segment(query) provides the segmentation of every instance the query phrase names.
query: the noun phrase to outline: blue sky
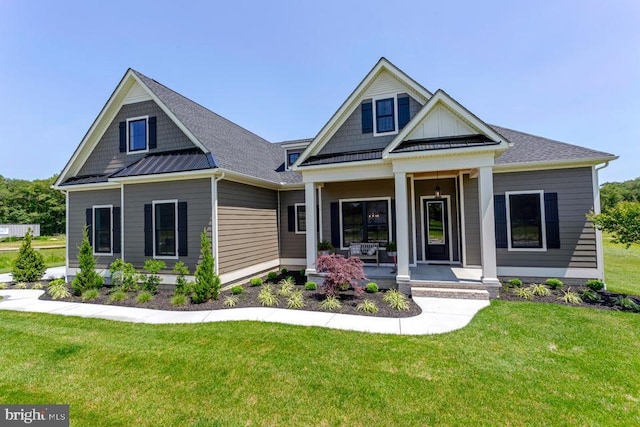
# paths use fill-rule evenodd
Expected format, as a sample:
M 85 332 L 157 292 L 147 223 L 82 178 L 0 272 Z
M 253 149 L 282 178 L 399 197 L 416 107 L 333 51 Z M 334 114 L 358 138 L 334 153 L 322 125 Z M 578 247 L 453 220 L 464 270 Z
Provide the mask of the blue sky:
M 0 11 L 0 175 L 11 178 L 43 178 L 59 173 L 127 69 L 132 67 L 269 140 L 276 141 L 314 136 L 382 55 L 433 92 L 440 87 L 488 123 L 499 125 L 620 155 L 620 159 L 601 172 L 601 181 L 620 181 L 640 176 L 637 165 L 640 131 L 640 2 L 635 0 L 538 2 L 331 1 L 150 2 L 116 1 L 92 2 L 1 0 Z

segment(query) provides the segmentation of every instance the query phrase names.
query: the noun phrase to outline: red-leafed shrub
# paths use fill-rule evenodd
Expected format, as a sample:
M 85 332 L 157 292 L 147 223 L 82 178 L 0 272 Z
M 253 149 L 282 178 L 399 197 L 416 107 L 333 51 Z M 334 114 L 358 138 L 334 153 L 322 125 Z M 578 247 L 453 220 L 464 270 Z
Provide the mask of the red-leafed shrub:
M 346 290 L 351 286 L 354 290 L 356 295 L 360 295 L 365 289 L 359 284 L 366 279 L 363 268 L 364 264 L 359 258 L 355 257 L 346 258 L 342 255 L 330 254 L 332 255 L 322 255 L 318 257 L 316 264 L 317 271 L 326 273 L 323 284 L 324 291 L 327 295 L 338 296 L 340 291 Z

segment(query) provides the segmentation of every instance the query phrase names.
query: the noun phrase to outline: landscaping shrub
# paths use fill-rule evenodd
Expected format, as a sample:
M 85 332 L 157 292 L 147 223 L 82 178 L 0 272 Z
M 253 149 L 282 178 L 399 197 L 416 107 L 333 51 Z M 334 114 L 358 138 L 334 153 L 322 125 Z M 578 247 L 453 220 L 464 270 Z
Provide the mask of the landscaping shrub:
M 32 289 L 39 290 L 43 289 L 43 286 L 41 282 L 39 281 L 37 281 L 32 287 Z
M 299 272 L 299 274 L 301 277 L 305 277 L 306 275 L 306 268 L 302 268 Z
M 599 294 L 592 289 L 587 289 L 582 292 L 582 299 L 589 302 L 597 302 L 601 300 L 601 298 Z
M 288 277 L 284 279 L 283 279 L 279 282 L 280 288 L 279 292 L 278 293 L 279 295 L 285 297 L 289 297 L 293 291 L 295 282 L 293 278 L 292 277 Z
M 86 289 L 82 294 L 82 299 L 83 301 L 87 301 L 96 299 L 99 295 L 99 293 L 98 289 Z
M 281 275 L 286 275 L 288 272 L 289 271 L 285 268 L 282 268 L 280 271 Z
M 238 286 L 234 286 L 231 288 L 231 292 L 235 295 L 238 295 L 243 293 L 244 290 L 242 286 L 236 285 Z
M 278 275 L 278 273 L 272 271 L 267 274 L 267 280 L 273 280 L 277 279 Z
M 514 287 L 514 294 L 517 296 L 526 300 L 529 300 L 533 298 L 533 294 L 531 289 L 527 288 L 520 287 L 516 287 L 515 289 Z
M 521 287 L 523 284 L 522 280 L 521 280 L 517 278 L 513 278 L 508 282 L 511 287 Z
M 287 300 L 287 307 L 290 309 L 299 309 L 305 307 L 306 305 L 305 299 L 302 290 L 294 290 L 290 295 Z
M 359 311 L 370 314 L 374 314 L 378 312 L 379 310 L 375 302 L 368 300 L 364 300 L 364 301 L 360 303 L 356 306 L 356 310 Z
M 534 284 L 530 286 L 531 291 L 533 295 L 542 297 L 550 295 L 550 290 L 543 284 Z
M 187 303 L 187 297 L 185 294 L 176 292 L 172 297 L 171 300 L 171 304 L 174 306 L 185 306 Z
M 155 259 L 147 259 L 144 264 L 144 269 L 147 273 L 140 276 L 142 283 L 142 290 L 150 292 L 152 294 L 156 294 L 158 286 L 161 282 L 162 278 L 157 274 L 162 270 L 166 268 L 166 264 L 164 261 Z
M 154 297 L 152 293 L 148 291 L 142 291 L 137 295 L 136 302 L 139 303 L 145 303 L 151 301 Z
M 378 285 L 374 282 L 369 282 L 366 286 L 365 290 L 366 290 L 367 293 L 376 293 L 380 290 L 379 289 Z
M 7 283 L 3 282 L 0 282 L 0 290 L 7 289 Z
M 640 305 L 634 302 L 632 298 L 625 296 L 619 295 L 614 301 L 614 305 L 618 306 L 627 310 L 640 311 Z
M 317 283 L 312 281 L 309 281 L 305 283 L 305 290 L 312 291 L 317 289 Z
M 599 291 L 603 289 L 605 285 L 603 284 L 605 283 L 600 280 L 596 279 L 591 279 L 586 282 L 586 287 L 587 287 L 594 291 Z
M 261 286 L 263 283 L 263 279 L 259 277 L 255 277 L 251 279 L 250 280 L 250 286 L 254 287 L 255 286 Z
M 332 295 L 328 295 L 321 303 L 320 306 L 323 310 L 327 310 L 332 311 L 340 309 L 343 306 L 337 297 Z
M 551 289 L 555 290 L 562 287 L 564 285 L 562 281 L 560 279 L 554 278 L 550 278 L 545 281 L 546 285 L 550 287 Z
M 382 301 L 386 302 L 390 308 L 400 311 L 403 310 L 409 310 L 409 305 L 406 296 L 401 293 L 398 290 L 393 289 L 386 291 Z
M 15 286 L 16 289 L 18 289 L 22 290 L 27 289 L 27 283 L 25 282 L 18 282 Z
M 191 283 L 187 280 L 185 276 L 190 274 L 189 270 L 185 263 L 179 260 L 174 266 L 172 272 L 177 275 L 176 279 L 176 283 L 175 294 L 185 295 L 189 295 L 191 292 Z
M 51 296 L 55 300 L 69 297 L 71 295 L 67 289 L 66 284 L 64 279 L 55 279 L 48 284 L 47 291 Z
M 323 284 L 324 291 L 328 295 L 338 296 L 340 291 L 346 290 L 350 285 L 354 290 L 357 296 L 363 292 L 363 287 L 358 284 L 366 278 L 363 268 L 364 264 L 359 258 L 355 257 L 345 258 L 344 256 L 332 254 L 333 255 L 323 255 L 319 256 L 316 263 L 318 271 L 326 273 Z
M 220 279 L 214 270 L 214 259 L 211 252 L 211 243 L 206 233 L 205 229 L 201 234 L 201 248 L 200 252 L 201 258 L 197 266 L 195 274 L 195 281 L 191 298 L 193 303 L 203 303 L 212 298 L 216 301 L 219 297 L 220 285 Z
M 32 235 L 32 230 L 29 228 L 26 234 L 23 242 L 13 263 L 11 272 L 13 276 L 13 280 L 20 282 L 22 281 L 29 282 L 40 280 L 46 271 L 46 266 L 42 254 L 31 247 Z
M 229 295 L 231 296 L 228 296 L 224 299 L 223 304 L 224 306 L 229 308 L 234 307 L 238 304 L 239 300 L 238 296 L 234 295 Z
M 109 303 L 122 301 L 126 299 L 127 299 L 127 293 L 122 290 L 118 289 L 111 293 L 109 299 Z
M 104 279 L 95 269 L 96 261 L 93 255 L 93 250 L 88 237 L 88 230 L 85 225 L 82 232 L 82 240 L 79 249 L 78 259 L 80 268 L 77 274 L 74 278 L 71 285 L 75 295 L 81 295 L 85 290 L 92 289 L 99 289 L 104 283 Z
M 579 305 L 583 303 L 583 301 L 580 297 L 576 292 L 571 291 L 570 287 L 567 291 L 563 291 L 563 295 L 559 299 L 564 301 L 566 303 L 570 304 Z
M 265 285 L 261 290 L 258 295 L 258 299 L 263 306 L 277 306 L 279 302 L 277 297 L 273 291 L 271 285 Z
M 121 259 L 115 259 L 110 265 L 109 270 L 111 278 L 111 284 L 115 287 L 125 292 L 133 290 L 137 288 L 137 277 L 135 269 L 131 263 L 126 262 Z

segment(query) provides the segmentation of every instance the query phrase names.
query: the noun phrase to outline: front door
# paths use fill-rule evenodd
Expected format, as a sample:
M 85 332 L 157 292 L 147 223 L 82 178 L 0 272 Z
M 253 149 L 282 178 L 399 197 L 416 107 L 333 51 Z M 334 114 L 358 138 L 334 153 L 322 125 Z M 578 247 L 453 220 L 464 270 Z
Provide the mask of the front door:
M 448 219 L 448 198 L 429 198 L 423 200 L 424 223 L 425 259 L 428 261 L 450 261 L 450 253 L 449 246 L 450 237 L 448 232 L 449 228 Z

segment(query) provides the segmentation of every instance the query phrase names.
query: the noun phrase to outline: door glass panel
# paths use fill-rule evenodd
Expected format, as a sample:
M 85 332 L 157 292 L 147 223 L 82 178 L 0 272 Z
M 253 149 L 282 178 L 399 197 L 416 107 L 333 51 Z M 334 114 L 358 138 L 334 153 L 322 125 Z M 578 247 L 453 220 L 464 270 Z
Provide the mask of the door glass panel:
M 443 217 L 444 213 L 444 205 L 442 201 L 427 201 L 427 235 L 428 244 L 433 245 L 439 244 L 443 245 L 445 244 L 444 221 Z

